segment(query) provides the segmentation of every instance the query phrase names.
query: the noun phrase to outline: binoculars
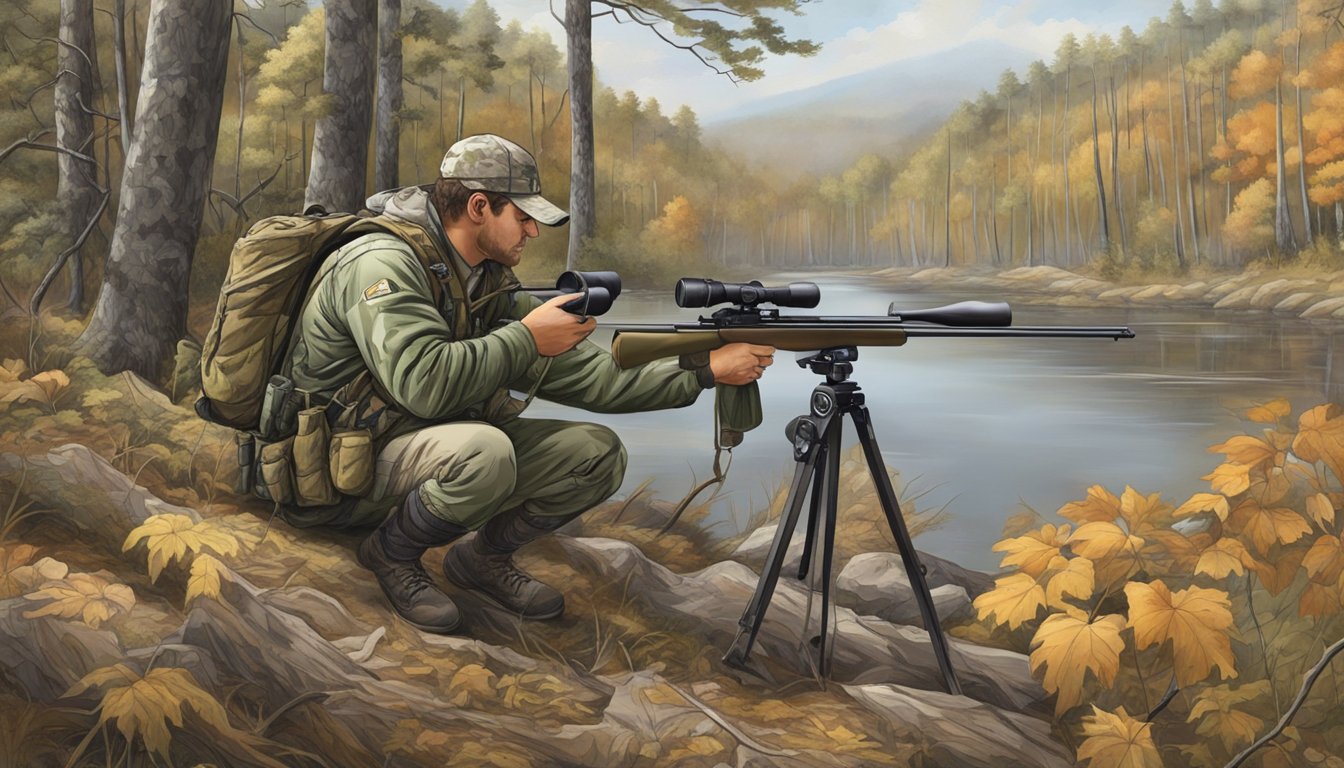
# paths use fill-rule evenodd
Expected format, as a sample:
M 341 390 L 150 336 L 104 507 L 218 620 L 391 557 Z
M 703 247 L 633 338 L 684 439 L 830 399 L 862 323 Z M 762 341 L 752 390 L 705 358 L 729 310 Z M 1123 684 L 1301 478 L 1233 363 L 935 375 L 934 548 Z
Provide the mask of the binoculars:
M 555 289 L 539 288 L 521 288 L 543 302 L 558 296 L 581 292 L 583 296 L 561 305 L 562 309 L 573 314 L 584 316 L 595 316 L 605 314 L 611 307 L 616 298 L 620 295 L 622 287 L 619 274 L 614 271 L 565 271 L 556 279 Z

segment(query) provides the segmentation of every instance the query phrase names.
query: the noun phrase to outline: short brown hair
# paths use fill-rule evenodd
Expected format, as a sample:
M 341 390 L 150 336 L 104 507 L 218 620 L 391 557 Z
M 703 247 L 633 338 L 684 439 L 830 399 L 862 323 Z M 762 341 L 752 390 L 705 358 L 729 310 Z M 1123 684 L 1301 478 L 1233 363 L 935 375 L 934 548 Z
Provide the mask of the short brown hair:
M 510 202 L 508 196 L 496 192 L 469 189 L 456 179 L 439 178 L 430 194 L 430 200 L 439 213 L 445 224 L 456 220 L 465 214 L 467 203 L 472 194 L 479 192 L 486 196 L 493 214 L 498 215 Z

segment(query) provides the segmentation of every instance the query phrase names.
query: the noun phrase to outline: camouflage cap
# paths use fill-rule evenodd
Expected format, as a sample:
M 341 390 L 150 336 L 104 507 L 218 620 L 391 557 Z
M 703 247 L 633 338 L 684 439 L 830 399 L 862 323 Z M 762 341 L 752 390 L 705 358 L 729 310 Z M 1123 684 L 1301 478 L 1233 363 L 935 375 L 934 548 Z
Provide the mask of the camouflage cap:
M 452 145 L 445 155 L 440 168 L 440 177 L 459 180 L 468 189 L 493 192 L 507 195 L 513 203 L 534 219 L 549 226 L 558 226 L 568 221 L 568 214 L 542 197 L 538 167 L 532 155 L 520 146 L 499 136 L 488 134 L 466 137 Z

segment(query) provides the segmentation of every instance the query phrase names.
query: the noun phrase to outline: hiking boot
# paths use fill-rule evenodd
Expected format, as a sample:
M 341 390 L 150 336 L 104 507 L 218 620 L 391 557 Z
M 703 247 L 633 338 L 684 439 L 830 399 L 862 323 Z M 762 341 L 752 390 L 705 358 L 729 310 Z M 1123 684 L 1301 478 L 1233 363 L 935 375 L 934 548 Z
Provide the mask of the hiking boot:
M 421 557 L 428 548 L 447 543 L 464 535 L 467 530 L 434 516 L 426 510 L 417 490 L 408 494 L 406 501 L 361 543 L 357 551 L 357 561 L 373 573 L 394 610 L 411 625 L 423 631 L 439 634 L 449 634 L 459 626 L 461 619 L 459 610 L 451 598 L 439 589 L 421 563 Z
M 541 517 L 528 514 L 519 507 L 500 514 L 488 521 L 479 531 L 452 547 L 445 556 L 443 565 L 446 578 L 454 584 L 481 592 L 493 602 L 523 618 L 546 619 L 562 615 L 564 608 L 564 597 L 559 591 L 535 579 L 516 567 L 512 561 L 513 554 L 523 545 L 557 529 L 577 515 L 554 517 Z

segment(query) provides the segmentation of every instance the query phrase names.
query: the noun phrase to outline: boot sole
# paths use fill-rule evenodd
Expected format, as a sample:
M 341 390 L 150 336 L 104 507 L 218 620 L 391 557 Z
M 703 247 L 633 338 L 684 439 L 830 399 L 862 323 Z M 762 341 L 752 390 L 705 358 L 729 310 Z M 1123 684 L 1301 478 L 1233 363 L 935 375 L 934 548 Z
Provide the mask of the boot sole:
M 413 627 L 424 632 L 443 635 L 454 634 L 457 629 L 461 627 L 463 623 L 461 619 L 449 625 L 429 625 L 411 620 L 397 611 L 387 590 L 379 583 L 380 590 L 385 596 L 394 613 L 401 620 Z M 372 567 L 368 564 L 363 551 L 363 541 L 356 549 L 356 560 L 359 565 L 372 573 Z
M 560 606 L 556 609 L 543 613 L 529 612 L 525 610 L 519 610 L 502 602 L 470 580 L 456 572 L 452 556 L 453 548 L 450 548 L 448 553 L 444 555 L 443 568 L 445 578 L 459 588 L 470 590 L 473 595 L 483 598 L 491 604 L 511 614 L 525 619 L 542 620 L 554 619 L 562 615 L 564 611 L 563 596 Z

